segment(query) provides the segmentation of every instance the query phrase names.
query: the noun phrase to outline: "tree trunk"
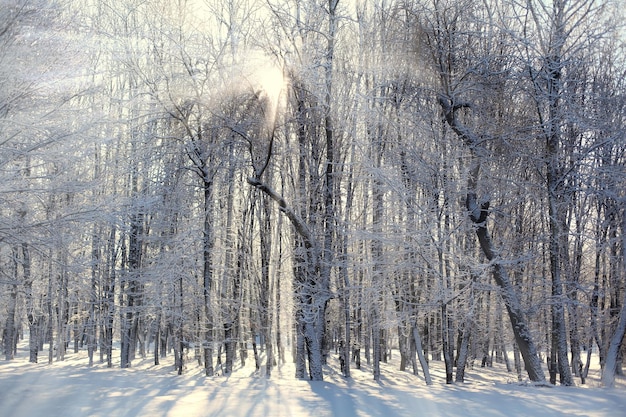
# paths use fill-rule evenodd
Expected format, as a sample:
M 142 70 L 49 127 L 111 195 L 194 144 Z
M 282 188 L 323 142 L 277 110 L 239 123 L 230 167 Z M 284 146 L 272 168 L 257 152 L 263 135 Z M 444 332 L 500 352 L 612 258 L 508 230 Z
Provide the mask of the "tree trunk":
M 550 254 L 550 268 L 552 280 L 552 303 L 551 307 L 552 313 L 552 352 L 550 362 L 550 382 L 555 385 L 556 379 L 555 375 L 558 365 L 558 371 L 561 377 L 561 384 L 568 386 L 573 385 L 573 381 L 569 365 L 567 350 L 567 334 L 565 324 L 563 293 L 563 286 L 561 277 L 562 267 L 562 252 L 568 249 L 561 244 L 561 218 L 563 209 L 558 208 L 561 204 L 557 199 L 557 194 L 561 194 L 558 184 L 562 180 L 558 178 L 556 167 L 551 166 L 557 162 L 550 162 L 547 173 L 550 234 L 549 250 Z M 548 145 L 549 161 L 556 160 L 557 150 L 549 150 L 557 145 Z
M 495 248 L 494 248 L 488 232 L 486 223 L 489 212 L 489 200 L 479 204 L 476 192 L 478 179 L 480 171 L 480 161 L 475 153 L 484 151 L 479 147 L 481 142 L 479 138 L 458 120 L 456 116 L 456 108 L 449 98 L 440 95 L 439 101 L 444 113 L 446 122 L 471 151 L 474 165 L 470 171 L 468 178 L 466 206 L 470 220 L 474 223 L 478 240 L 485 257 L 492 263 L 494 271 L 494 279 L 499 287 L 506 306 L 516 340 L 520 349 L 530 380 L 536 382 L 545 382 L 545 377 L 541 367 L 541 363 L 527 324 L 523 314 L 522 306 L 515 288 L 512 284 Z
M 339 283 L 343 313 L 344 333 L 343 348 L 340 353 L 343 365 L 342 370 L 343 376 L 350 379 L 351 375 L 350 366 L 353 348 L 351 334 L 352 330 L 351 317 L 351 295 L 349 269 L 349 265 L 348 234 L 345 228 L 339 227 L 337 230 L 337 239 L 340 243 L 341 251 L 341 261 L 339 265 L 339 274 L 340 278 Z M 348 170 L 348 177 L 347 181 L 348 187 L 346 194 L 344 213 L 344 225 L 349 224 L 352 213 L 352 208 L 354 199 L 353 172 L 354 168 L 351 164 Z M 354 144 L 352 147 L 352 155 L 354 158 Z
M 271 306 L 272 290 L 270 271 L 270 257 L 272 249 L 272 230 L 270 202 L 268 198 L 264 198 L 261 204 L 261 209 L 259 212 L 261 233 L 259 237 L 260 246 L 261 270 L 261 279 L 259 291 L 260 303 L 259 314 L 261 326 L 261 333 L 267 346 L 266 359 L 266 377 L 270 378 L 274 360 L 271 336 L 271 328 L 272 324 L 271 320 L 272 314 Z
M 295 341 L 294 345 L 295 351 L 295 358 L 296 368 L 295 377 L 299 379 L 306 379 L 308 375 L 306 368 L 306 346 L 304 334 L 305 331 L 304 326 L 304 319 L 302 315 L 301 307 L 297 307 L 295 327 Z
M 154 365 L 156 366 L 160 365 L 160 347 L 161 341 L 160 343 L 161 336 L 162 310 L 160 307 L 157 316 L 155 325 L 154 340 L 154 353 L 153 351 Z
M 455 382 L 460 383 L 464 382 L 465 372 L 469 351 L 470 328 L 471 324 L 470 320 L 467 318 L 461 330 L 461 335 L 460 339 L 459 350 L 457 354 L 457 360 L 456 364 L 457 368 L 455 379 Z
M 53 305 L 52 301 L 53 281 L 52 263 L 53 253 L 51 249 L 48 255 L 49 260 L 48 267 L 48 279 L 46 303 L 46 308 L 48 316 L 47 335 L 47 340 L 49 345 L 48 350 L 48 365 L 53 363 L 54 350 L 53 323 Z
M 602 371 L 601 382 L 604 387 L 613 387 L 615 382 L 615 377 L 618 367 L 618 360 L 619 354 L 626 332 L 626 292 L 624 292 L 619 313 L 617 325 L 610 339 Z M 625 269 L 626 251 L 626 209 L 622 214 L 622 262 L 621 267 Z M 616 258 L 613 262 L 619 262 Z
M 403 323 L 401 323 L 397 326 L 398 340 L 398 347 L 400 355 L 400 361 L 399 370 L 405 373 L 407 365 L 409 361 L 409 350 L 407 346 L 407 340 L 403 334 Z
M 442 347 L 444 359 L 446 378 L 446 383 L 450 385 L 453 381 L 453 359 L 451 354 L 451 350 L 453 341 L 449 339 L 450 331 L 449 333 L 450 320 L 448 316 L 447 309 L 447 305 L 444 300 L 441 306 L 441 312 L 442 318 L 441 322 L 442 326 Z
M 416 322 L 412 324 L 412 332 L 415 345 L 420 364 L 424 373 L 425 381 L 427 385 L 432 385 L 432 381 L 429 370 L 429 366 L 425 356 L 423 352 L 423 349 L 421 340 Z
M 185 349 L 188 349 L 188 344 L 185 340 L 184 333 L 184 323 L 185 325 L 184 308 L 185 304 L 184 299 L 184 295 L 183 274 L 179 274 L 178 285 L 178 296 L 179 302 L 177 314 L 178 316 L 177 330 L 178 352 L 177 361 L 178 369 L 178 375 L 182 375 L 184 366 L 184 353 Z
M 112 225 L 106 245 L 106 264 L 103 270 L 103 275 L 101 285 L 101 298 L 100 305 L 102 321 L 101 325 L 100 350 L 101 360 L 105 354 L 107 358 L 107 367 L 112 367 L 112 348 L 113 338 L 114 314 L 114 302 L 116 271 L 116 246 L 115 242 L 116 234 L 116 228 Z
M 323 351 L 322 344 L 324 339 L 325 329 L 325 317 L 323 313 L 325 310 L 325 306 L 317 306 L 308 304 L 305 308 L 307 317 L 313 318 L 305 320 L 305 341 L 307 350 L 309 367 L 309 373 L 311 381 L 323 381 Z
M 413 331 L 412 327 L 409 327 L 410 334 L 408 337 L 408 343 L 410 347 L 410 351 L 409 355 L 412 367 L 412 371 L 413 375 L 418 376 L 419 376 L 418 361 L 417 352 L 415 342 L 413 338 L 412 337 L 412 331 Z
M 40 329 L 41 318 L 40 313 L 36 310 L 32 290 L 32 284 L 30 251 L 27 243 L 22 243 L 21 247 L 22 251 L 22 262 L 24 286 L 24 290 L 26 301 L 27 316 L 29 327 L 29 363 L 37 363 L 41 332 Z
M 5 360 L 10 360 L 14 359 L 14 346 L 17 339 L 16 316 L 17 306 L 18 288 L 17 281 L 18 283 L 17 250 L 15 247 L 13 250 L 13 282 L 10 286 L 9 295 L 9 300 L 7 310 L 7 316 L 5 324 L 4 337 Z
M 490 238 L 487 233 L 486 227 L 482 226 L 478 226 L 476 232 L 483 251 L 488 259 L 492 261 L 494 269 L 494 279 L 502 291 L 502 295 L 519 349 L 525 363 L 527 373 L 531 381 L 536 382 L 545 382 L 545 376 L 542 371 L 538 353 L 530 335 L 530 330 L 527 325 L 521 309 L 521 305 L 516 292 L 509 279 L 505 269 L 498 261 L 493 262 L 495 254 Z
M 380 371 L 381 353 L 381 332 L 379 322 L 380 319 L 377 313 L 378 307 L 375 306 L 371 319 L 372 323 L 371 327 L 372 349 L 372 359 L 373 377 L 375 381 L 380 381 L 380 377 L 381 375 Z
M 92 260 L 91 271 L 91 278 L 90 299 L 87 326 L 88 359 L 90 368 L 94 363 L 94 351 L 97 347 L 97 342 L 96 337 L 97 333 L 96 316 L 96 305 L 98 301 L 98 285 L 97 283 L 99 275 L 100 263 L 100 240 L 99 231 L 96 225 L 93 225 L 92 242 L 92 247 L 91 256 Z
M 67 347 L 68 339 L 69 309 L 68 278 L 68 273 L 66 268 L 67 262 L 67 254 L 61 249 L 62 251 L 60 255 L 60 269 L 59 273 L 57 302 L 58 307 L 57 314 L 57 332 L 56 355 L 57 361 L 64 361 Z
M 203 211 L 204 215 L 203 224 L 203 285 L 204 307 L 206 326 L 205 339 L 203 343 L 204 349 L 204 355 L 205 375 L 210 377 L 214 375 L 213 360 L 213 336 L 214 324 L 212 304 L 212 287 L 213 283 L 212 258 L 213 246 L 212 201 L 213 185 L 208 172 L 204 172 L 203 183 L 204 198 L 203 203 Z

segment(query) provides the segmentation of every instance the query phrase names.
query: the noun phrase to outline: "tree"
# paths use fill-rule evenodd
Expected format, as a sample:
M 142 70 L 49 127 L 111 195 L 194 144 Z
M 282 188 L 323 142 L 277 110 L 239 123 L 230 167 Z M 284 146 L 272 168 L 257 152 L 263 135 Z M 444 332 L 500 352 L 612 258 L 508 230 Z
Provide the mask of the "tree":
M 529 326 L 526 320 L 518 292 L 513 286 L 500 254 L 494 245 L 488 229 L 488 218 L 491 203 L 488 196 L 479 196 L 479 184 L 481 168 L 489 153 L 484 141 L 489 131 L 477 133 L 473 127 L 463 120 L 468 117 L 462 114 L 472 111 L 478 113 L 476 117 L 480 118 L 478 103 L 483 97 L 473 97 L 468 93 L 472 91 L 473 73 L 481 69 L 481 62 L 496 65 L 506 65 L 506 60 L 500 60 L 499 55 L 493 55 L 499 45 L 486 42 L 487 47 L 493 47 L 493 50 L 481 48 L 480 41 L 484 35 L 486 40 L 497 39 L 491 25 L 484 34 L 470 31 L 476 21 L 470 21 L 472 14 L 481 12 L 470 4 L 442 4 L 435 2 L 434 7 L 424 13 L 421 30 L 422 39 L 433 66 L 439 91 L 437 97 L 445 122 L 468 150 L 470 159 L 468 172 L 465 202 L 468 218 L 474 226 L 477 238 L 484 255 L 493 267 L 495 281 L 499 287 L 508 312 L 509 318 L 530 379 L 540 383 L 545 380 L 538 354 Z M 488 78 L 493 75 L 506 73 L 506 67 L 501 67 L 493 72 L 492 68 L 487 67 L 483 73 L 477 75 Z M 488 125 L 488 121 L 479 119 L 471 122 L 479 128 Z M 482 11 L 488 19 L 491 10 L 487 9 Z M 469 29 L 459 30 L 464 24 Z
M 327 304 L 330 298 L 331 269 L 335 250 L 334 246 L 336 174 L 333 116 L 331 104 L 334 49 L 334 41 L 337 29 L 337 0 L 329 0 L 325 13 L 329 28 L 325 30 L 327 43 L 321 58 L 324 71 L 317 79 L 309 80 L 304 77 L 308 68 L 294 68 L 288 71 L 290 78 L 294 103 L 297 142 L 300 148 L 299 175 L 300 192 L 305 192 L 307 181 L 317 181 L 318 174 L 313 171 L 321 168 L 323 183 L 309 183 L 316 191 L 308 207 L 302 206 L 299 215 L 281 195 L 262 180 L 271 159 L 275 140 L 275 126 L 271 123 L 266 134 L 265 147 L 255 157 L 253 145 L 259 138 L 244 137 L 250 145 L 254 173 L 247 181 L 276 202 L 295 228 L 297 234 L 296 247 L 295 283 L 298 337 L 304 343 L 299 343 L 297 377 L 304 377 L 304 347 L 308 359 L 310 379 L 323 380 L 324 345 Z M 308 82 L 318 83 L 323 93 L 318 97 L 309 93 Z M 319 15 L 311 14 L 306 16 L 315 26 L 320 24 Z M 313 161 L 304 160 L 307 146 L 311 146 Z M 305 33 L 301 22 L 297 20 L 296 24 L 305 40 L 310 34 Z M 319 132 L 323 132 L 324 144 L 320 144 Z M 319 229 L 313 228 L 321 217 Z M 307 179 L 307 165 L 312 175 Z M 326 208 L 320 212 L 320 205 Z M 321 113 L 316 109 L 321 106 Z
M 571 368 L 568 364 L 568 345 L 564 306 L 570 305 L 571 319 L 576 316 L 573 306 L 576 302 L 577 293 L 574 289 L 579 281 L 580 244 L 572 249 L 570 241 L 572 226 L 569 220 L 584 201 L 577 201 L 580 185 L 586 175 L 584 166 L 594 147 L 585 137 L 604 124 L 603 117 L 589 109 L 602 105 L 600 98 L 588 89 L 596 55 L 600 53 L 605 36 L 613 32 L 614 26 L 606 14 L 611 8 L 610 3 L 580 0 L 566 0 L 554 2 L 531 1 L 522 9 L 515 12 L 520 24 L 519 45 L 532 93 L 530 98 L 535 110 L 535 128 L 544 153 L 545 170 L 540 175 L 544 178 L 548 211 L 549 243 L 548 247 L 551 282 L 551 352 L 549 364 L 550 382 L 555 384 L 557 372 L 563 385 L 573 385 Z M 577 323 L 571 321 L 570 337 L 572 346 L 572 367 L 577 371 L 582 365 L 575 345 L 579 344 L 576 331 Z M 579 224 L 574 243 L 579 241 L 582 230 Z M 603 20 L 607 24 L 599 25 Z
M 44 326 L 52 326 L 53 316 L 44 314 L 44 299 L 52 304 L 54 286 L 46 292 L 41 282 L 47 271 L 53 271 L 52 265 L 53 259 L 41 255 L 55 248 L 62 250 L 64 233 L 81 217 L 82 207 L 78 207 L 73 197 L 81 192 L 80 167 L 65 169 L 65 158 L 80 153 L 83 142 L 75 141 L 75 133 L 85 127 L 82 119 L 76 118 L 70 123 L 63 123 L 72 110 L 72 106 L 82 87 L 81 82 L 69 82 L 68 74 L 79 69 L 84 62 L 85 55 L 69 46 L 68 38 L 72 28 L 64 12 L 64 3 L 60 1 L 20 1 L 4 1 L 0 13 L 0 41 L 2 48 L 0 55 L 0 150 L 0 165 L 3 175 L 1 193 L 3 197 L 0 225 L 0 250 L 4 255 L 10 247 L 15 268 L 10 282 L 9 303 L 5 341 L 7 347 L 10 340 L 16 342 L 17 331 L 26 319 L 29 327 L 30 345 L 30 361 L 37 362 L 39 349 L 43 346 Z M 54 199 L 53 195 L 65 197 L 63 203 L 52 207 L 47 204 Z M 19 293 L 24 293 L 25 309 L 20 309 Z M 67 55 L 49 53 L 53 50 L 67 51 Z M 67 312 L 63 305 L 58 311 Z M 65 346 L 59 349 L 61 355 Z

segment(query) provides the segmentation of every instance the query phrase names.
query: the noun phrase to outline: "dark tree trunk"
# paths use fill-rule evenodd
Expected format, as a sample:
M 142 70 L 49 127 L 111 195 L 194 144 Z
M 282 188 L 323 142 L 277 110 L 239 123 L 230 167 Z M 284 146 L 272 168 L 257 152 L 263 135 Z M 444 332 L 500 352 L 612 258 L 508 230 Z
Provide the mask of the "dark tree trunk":
M 541 382 L 545 381 L 545 377 L 541 369 L 541 363 L 539 359 L 538 353 L 533 342 L 521 308 L 521 304 L 504 268 L 499 262 L 494 262 L 494 278 L 496 282 L 502 289 L 502 296 L 505 303 L 516 340 L 525 363 L 530 380 L 536 382 Z M 484 226 L 479 226 L 476 231 L 480 243 L 486 256 L 489 260 L 493 260 L 495 256 L 491 241 Z
M 476 234 L 483 253 L 488 260 L 492 263 L 494 271 L 494 278 L 501 291 L 517 343 L 524 361 L 530 379 L 535 382 L 545 382 L 545 377 L 541 367 L 541 363 L 522 309 L 522 305 L 515 288 L 512 284 L 507 272 L 499 258 L 498 254 L 493 245 L 487 229 L 487 219 L 489 212 L 490 201 L 479 203 L 476 192 L 481 161 L 477 152 L 483 152 L 480 139 L 456 118 L 457 109 L 451 99 L 440 95 L 439 100 L 446 122 L 471 151 L 473 159 L 473 165 L 468 177 L 466 204 L 469 217 L 476 229 Z

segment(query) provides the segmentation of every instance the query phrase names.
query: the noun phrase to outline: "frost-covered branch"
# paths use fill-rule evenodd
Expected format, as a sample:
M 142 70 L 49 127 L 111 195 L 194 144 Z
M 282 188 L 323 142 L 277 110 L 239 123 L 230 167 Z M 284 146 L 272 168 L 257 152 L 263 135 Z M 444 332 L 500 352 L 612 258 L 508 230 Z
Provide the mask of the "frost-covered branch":
M 285 199 L 277 192 L 269 186 L 257 178 L 250 177 L 247 181 L 248 183 L 268 196 L 273 200 L 278 203 L 280 211 L 285 214 L 295 228 L 298 233 L 304 240 L 307 249 L 317 249 L 317 245 L 313 236 L 313 235 L 305 222 L 287 203 Z

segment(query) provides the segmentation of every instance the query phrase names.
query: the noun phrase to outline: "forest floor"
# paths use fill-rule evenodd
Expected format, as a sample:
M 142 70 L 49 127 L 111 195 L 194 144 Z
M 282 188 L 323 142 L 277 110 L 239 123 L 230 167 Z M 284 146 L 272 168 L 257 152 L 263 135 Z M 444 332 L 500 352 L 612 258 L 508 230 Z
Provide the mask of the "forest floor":
M 347 379 L 339 374 L 337 356 L 333 355 L 325 372 L 325 382 L 302 381 L 294 378 L 294 366 L 290 363 L 278 366 L 269 379 L 256 370 L 251 354 L 245 367 L 239 367 L 229 376 L 204 377 L 204 370 L 191 358 L 183 375 L 178 376 L 174 369 L 171 355 L 156 367 L 150 358 L 135 360 L 132 367 L 124 370 L 98 363 L 89 369 L 85 351 L 67 354 L 63 362 L 32 364 L 28 362 L 28 352 L 25 344 L 20 344 L 17 358 L 12 361 L 0 360 L 0 416 L 13 417 L 87 417 L 135 417 L 184 416 L 265 417 L 276 416 L 295 417 L 412 416 L 573 416 L 626 416 L 626 378 L 618 377 L 615 389 L 599 388 L 600 371 L 596 357 L 586 384 L 573 387 L 540 387 L 518 383 L 514 374 L 507 373 L 504 365 L 497 364 L 492 368 L 468 369 L 466 383 L 446 385 L 443 363 L 431 360 L 432 386 L 426 386 L 422 377 L 398 371 L 397 353 L 388 364 L 381 364 L 382 376 L 380 383 L 373 381 L 370 368 L 364 365 L 361 370 L 352 369 L 352 377 Z M 42 360 L 47 363 L 46 351 Z

